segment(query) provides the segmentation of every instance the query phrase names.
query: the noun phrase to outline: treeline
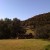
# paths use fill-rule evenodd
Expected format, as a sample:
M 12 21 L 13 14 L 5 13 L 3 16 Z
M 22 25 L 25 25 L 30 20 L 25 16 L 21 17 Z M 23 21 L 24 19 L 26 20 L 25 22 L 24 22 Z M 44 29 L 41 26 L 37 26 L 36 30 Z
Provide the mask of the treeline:
M 36 38 L 48 38 L 46 39 L 50 38 L 50 12 L 47 13 L 42 14 L 38 15 L 37 15 L 24 21 L 22 21 L 22 25 L 26 27 L 30 26 L 28 27 L 30 27 L 31 30 L 32 28 L 35 33 L 34 36 Z
M 16 38 L 16 36 L 18 36 L 20 29 L 21 31 L 20 24 L 20 20 L 16 18 L 13 19 L 13 20 L 6 18 L 3 20 L 4 19 L 0 19 L 0 39 L 5 39 L 12 38 Z
M 30 34 L 26 34 L 26 29 L 24 29 L 21 25 L 21 21 L 19 19 L 15 18 L 12 19 L 14 20 L 12 20 L 8 18 L 3 19 L 5 20 L 1 19 L 0 20 L 0 39 L 15 39 L 13 38 L 23 39 L 28 38 L 26 39 L 31 38 L 33 37 L 31 33 Z

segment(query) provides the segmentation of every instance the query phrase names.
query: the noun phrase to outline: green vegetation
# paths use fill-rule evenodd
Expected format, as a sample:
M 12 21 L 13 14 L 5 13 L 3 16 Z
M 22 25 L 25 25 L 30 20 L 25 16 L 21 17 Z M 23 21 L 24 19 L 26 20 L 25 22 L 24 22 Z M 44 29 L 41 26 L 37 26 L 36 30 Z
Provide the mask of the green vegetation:
M 50 50 L 50 45 L 47 45 L 45 48 L 45 50 Z
M 49 13 L 45 13 L 43 14 L 37 15 L 24 21 L 20 21 L 20 20 L 16 18 L 12 18 L 14 19 L 12 20 L 8 18 L 3 19 L 5 20 L 1 19 L 0 20 L 0 39 L 16 39 L 14 38 L 23 39 L 28 39 L 35 38 L 46 39 L 50 39 L 50 11 Z
M 6 18 L 3 20 L 4 19 L 0 19 L 0 39 L 11 39 L 18 38 L 22 38 L 23 35 L 25 34 L 26 30 L 25 29 L 21 27 L 21 21 L 19 19 L 15 18 L 12 19 L 14 20 L 8 19 L 10 18 Z M 21 35 L 22 35 L 22 36 L 21 36 Z
M 44 50 L 44 47 L 48 45 L 50 45 L 50 41 L 48 41 L 37 39 L 16 39 L 12 40 L 14 39 L 10 39 L 8 40 L 0 40 L 0 50 Z

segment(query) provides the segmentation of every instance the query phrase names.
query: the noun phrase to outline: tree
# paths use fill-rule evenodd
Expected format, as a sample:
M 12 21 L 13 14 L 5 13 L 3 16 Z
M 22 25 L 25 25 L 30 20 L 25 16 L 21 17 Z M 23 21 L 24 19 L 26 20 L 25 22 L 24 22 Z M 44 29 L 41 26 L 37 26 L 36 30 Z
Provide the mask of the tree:
M 0 20 L 0 39 L 5 39 L 12 38 L 16 38 L 20 36 L 18 35 L 24 35 L 26 31 L 25 30 L 21 25 L 21 21 L 19 19 L 15 18 L 12 20 L 8 18 L 5 18 L 5 20 Z

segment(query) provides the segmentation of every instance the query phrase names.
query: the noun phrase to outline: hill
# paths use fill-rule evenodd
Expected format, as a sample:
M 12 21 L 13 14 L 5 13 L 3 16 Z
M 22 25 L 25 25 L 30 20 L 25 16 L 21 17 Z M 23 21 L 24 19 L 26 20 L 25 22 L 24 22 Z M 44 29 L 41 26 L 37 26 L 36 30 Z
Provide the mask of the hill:
M 40 34 L 40 37 L 44 34 L 49 34 L 50 32 L 50 12 L 46 13 L 34 16 L 33 17 L 28 19 L 24 21 L 22 21 L 22 25 L 24 28 L 28 28 L 31 29 L 37 34 Z M 49 35 L 47 35 L 45 35 L 47 36 Z M 46 37 L 45 36 L 45 38 L 46 38 Z M 39 35 L 38 35 L 38 36 L 39 36 Z M 50 37 L 50 36 L 49 36 L 49 37 Z
M 50 12 L 48 13 L 46 13 L 34 16 L 33 17 L 28 19 L 24 21 L 22 21 L 22 25 L 25 26 L 33 26 L 33 24 L 36 28 L 36 25 L 41 25 L 50 24 Z

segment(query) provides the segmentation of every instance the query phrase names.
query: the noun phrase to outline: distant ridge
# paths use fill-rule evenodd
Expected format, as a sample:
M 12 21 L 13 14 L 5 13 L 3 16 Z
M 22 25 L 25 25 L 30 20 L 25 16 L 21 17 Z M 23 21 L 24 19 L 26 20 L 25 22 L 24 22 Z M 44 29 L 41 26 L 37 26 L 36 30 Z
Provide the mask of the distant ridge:
M 34 16 L 33 17 L 23 21 L 22 24 L 24 26 L 28 26 L 35 25 L 37 21 L 39 22 L 43 22 L 41 21 L 45 22 L 43 23 L 50 22 L 50 12 L 42 14 L 41 14 Z

